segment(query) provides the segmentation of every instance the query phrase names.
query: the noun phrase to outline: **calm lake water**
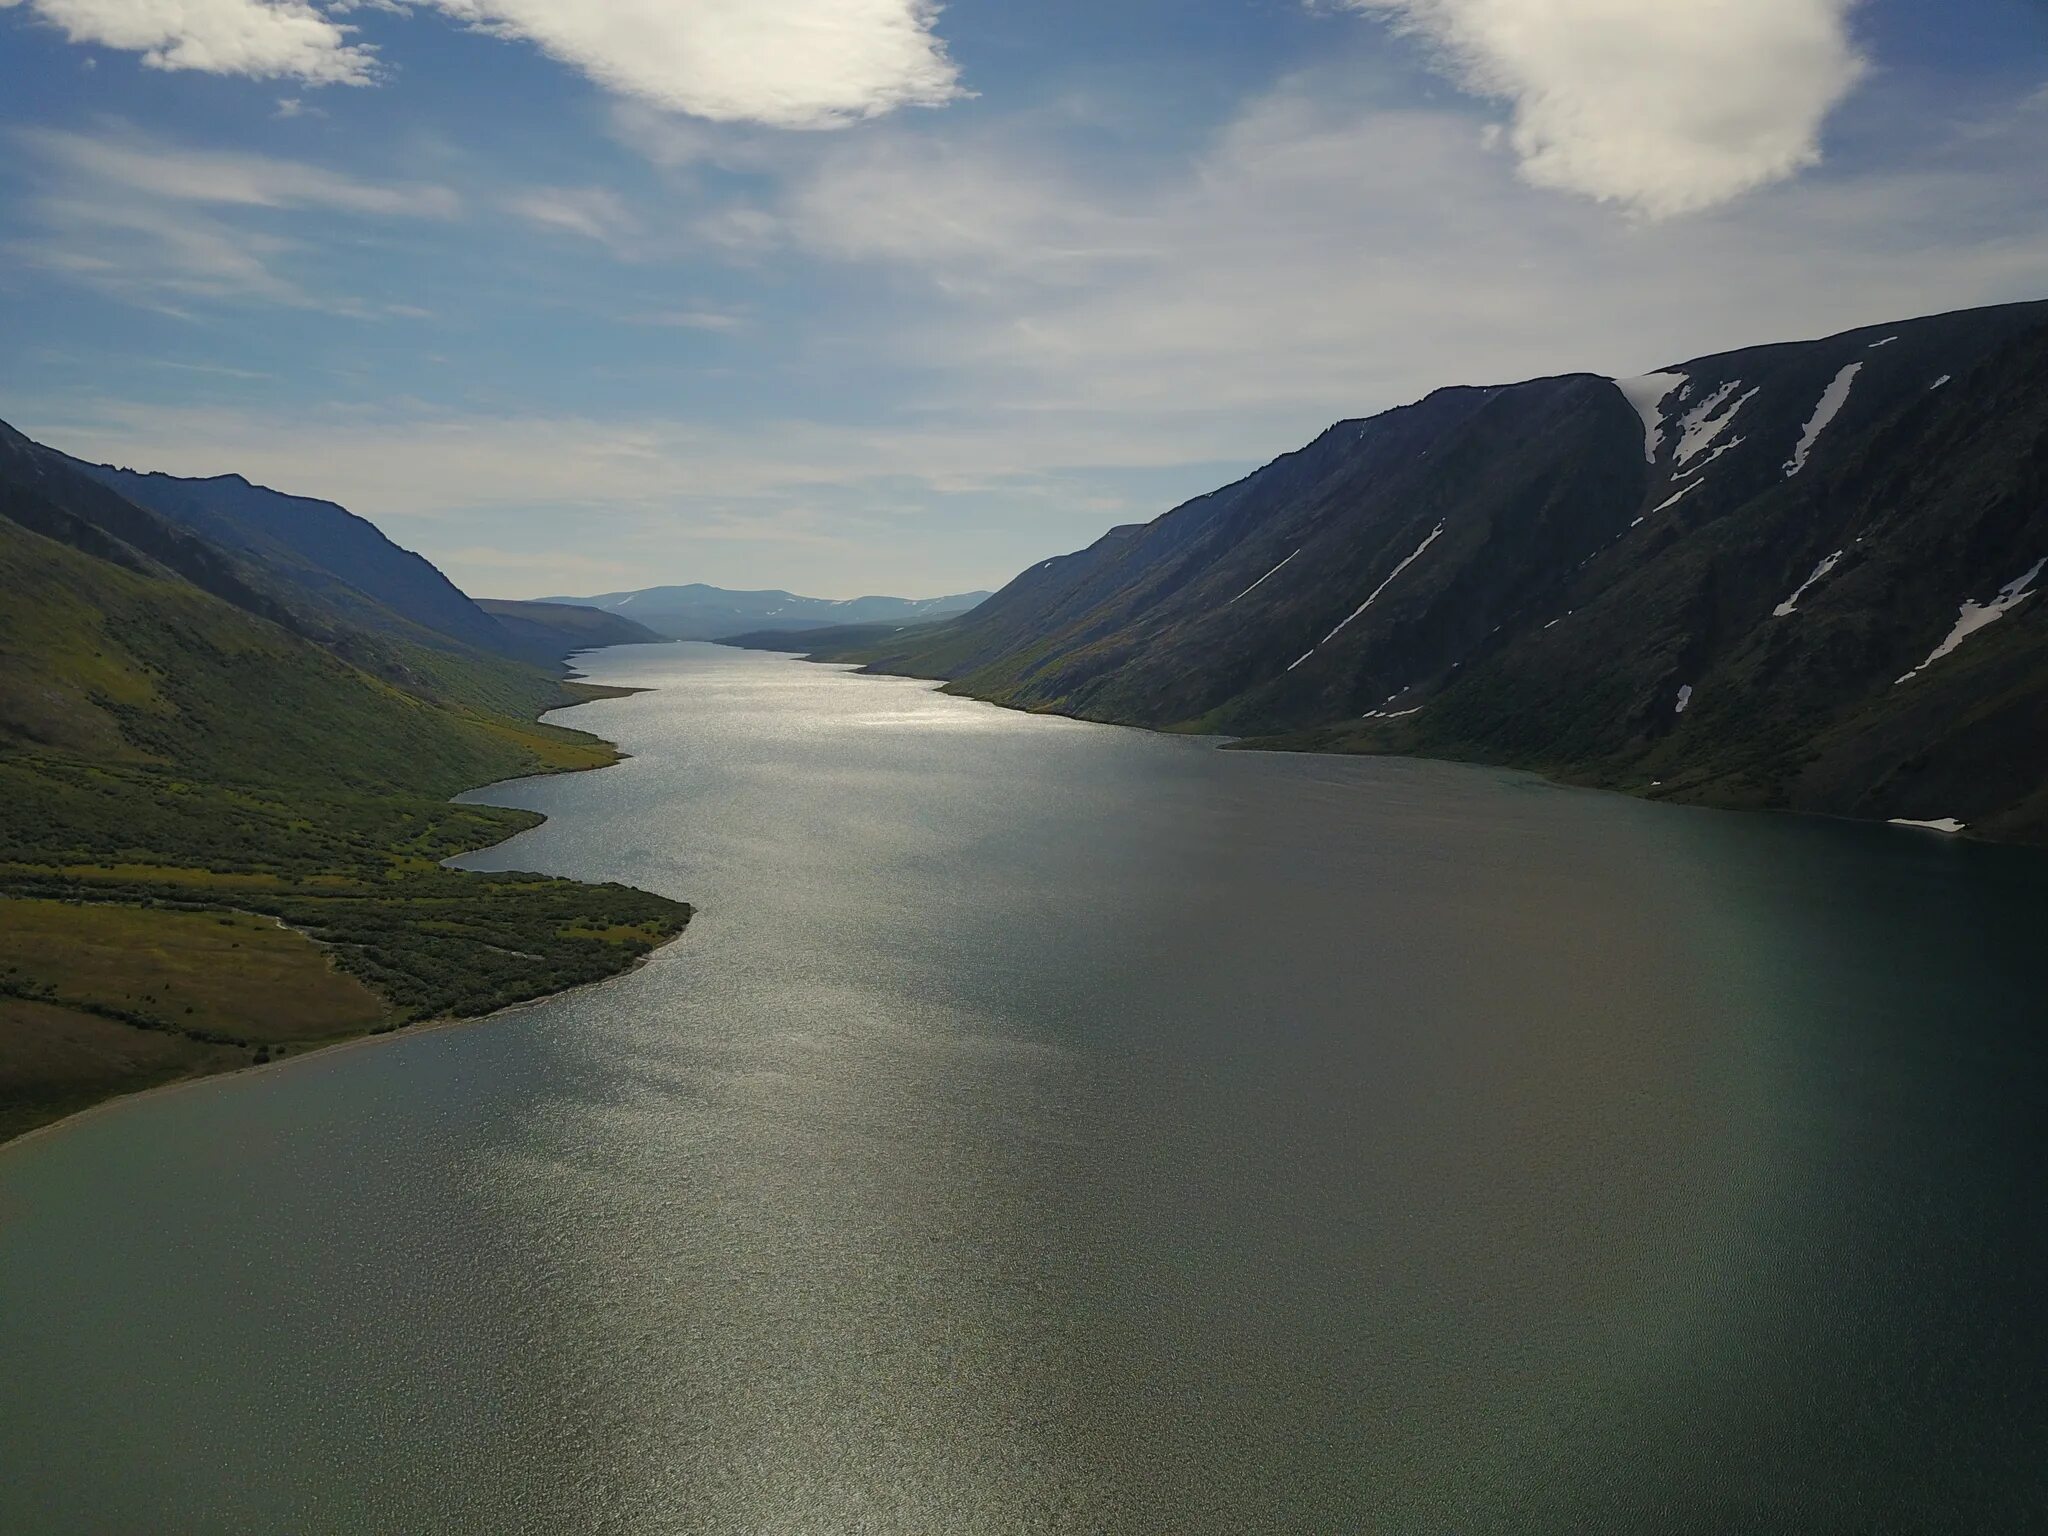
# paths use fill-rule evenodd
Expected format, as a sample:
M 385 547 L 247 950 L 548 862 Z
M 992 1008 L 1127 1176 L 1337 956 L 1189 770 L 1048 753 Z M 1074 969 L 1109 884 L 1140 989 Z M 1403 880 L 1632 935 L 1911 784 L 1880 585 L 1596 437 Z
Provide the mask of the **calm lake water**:
M 2048 1527 L 2048 860 L 1887 829 L 1661 808 L 1479 769 L 1218 752 L 1212 744 L 1030 716 L 768 655 L 669 645 L 589 657 L 596 679 L 659 688 L 572 715 L 636 754 L 613 771 L 497 787 L 477 798 L 547 811 L 550 824 L 466 863 L 624 880 L 699 903 L 690 932 L 632 976 L 474 1026 L 417 1034 L 141 1100 L 0 1153 L 0 1530 L 11 1532 L 942 1533 L 2005 1531 Z

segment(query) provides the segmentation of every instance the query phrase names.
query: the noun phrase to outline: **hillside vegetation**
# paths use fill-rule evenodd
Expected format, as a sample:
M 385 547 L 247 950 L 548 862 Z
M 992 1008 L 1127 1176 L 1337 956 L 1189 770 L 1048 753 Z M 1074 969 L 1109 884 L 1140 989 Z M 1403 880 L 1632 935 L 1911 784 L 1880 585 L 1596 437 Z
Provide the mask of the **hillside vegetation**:
M 528 876 L 454 873 L 440 861 L 533 825 L 528 813 L 446 803 L 459 790 L 510 776 L 601 767 L 617 757 L 605 742 L 533 719 L 545 709 L 603 693 L 425 627 L 363 593 L 344 594 L 192 533 L 119 496 L 69 462 L 0 427 L 0 930 L 0 1135 L 115 1092 L 265 1059 L 346 1035 L 432 1018 L 470 1015 L 618 972 L 682 929 L 688 907 L 641 891 Z M 197 996 L 191 979 L 215 970 L 220 988 Z M 375 612 L 378 624 L 357 629 L 347 615 Z M 259 954 L 278 985 L 257 986 Z

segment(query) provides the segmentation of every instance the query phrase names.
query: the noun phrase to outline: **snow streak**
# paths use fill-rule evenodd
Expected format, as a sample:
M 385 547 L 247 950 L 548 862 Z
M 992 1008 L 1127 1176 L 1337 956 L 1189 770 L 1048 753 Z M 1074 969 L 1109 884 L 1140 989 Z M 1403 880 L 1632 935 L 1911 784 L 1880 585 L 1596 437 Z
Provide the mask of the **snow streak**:
M 1248 595 L 1281 569 L 1301 552 L 1297 549 L 1239 593 L 1225 604 L 1225 607 Z
M 1895 680 L 1895 686 L 1909 680 L 1954 651 L 1973 634 L 1999 619 L 2031 595 L 2033 582 L 2048 565 L 2048 557 L 2044 557 L 2001 589 L 1988 603 L 1982 604 L 1967 599 L 1961 606 L 1958 619 L 1949 634 L 1920 665 Z
M 1398 564 L 1394 569 L 1365 600 L 1309 651 L 1290 664 L 1287 670 L 1291 672 L 1308 660 L 1322 645 L 1326 644 L 1374 604 L 1378 598 L 1403 572 L 1419 558 L 1442 533 L 1445 524 L 1439 523 L 1412 553 Z
M 1787 479 L 1803 470 L 1813 446 L 1846 402 L 1856 376 L 1864 365 L 1858 361 L 1843 368 L 1825 390 L 1812 416 L 1807 423 L 1792 458 L 1783 466 Z
M 1845 551 L 1839 549 L 1823 558 L 1808 577 L 1789 597 L 1774 608 L 1773 617 L 1786 617 L 1796 611 L 1797 605 L 1806 592 L 1828 575 L 1841 559 Z

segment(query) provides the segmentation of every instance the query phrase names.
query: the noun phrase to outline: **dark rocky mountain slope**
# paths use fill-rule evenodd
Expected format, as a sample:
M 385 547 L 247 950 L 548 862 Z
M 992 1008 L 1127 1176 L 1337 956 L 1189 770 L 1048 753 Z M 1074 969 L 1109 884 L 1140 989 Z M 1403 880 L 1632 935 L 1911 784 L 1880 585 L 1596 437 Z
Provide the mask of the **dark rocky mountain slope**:
M 1233 733 L 1266 745 L 1469 758 L 1687 801 L 1965 824 L 1982 835 L 2048 842 L 2048 495 L 2048 303 L 1963 312 L 1702 358 L 1635 381 L 1576 374 L 1496 388 L 1452 388 L 1368 420 L 1347 422 L 1238 483 L 1026 572 L 964 619 L 831 651 L 881 670 L 949 679 L 953 689 L 1018 706 L 1162 728 Z
M 256 560 L 274 576 L 359 628 L 392 628 L 391 616 L 419 629 L 483 650 L 510 653 L 515 650 L 498 624 L 424 557 L 396 545 L 373 523 L 332 502 L 275 491 L 234 475 L 192 479 L 70 460 L 73 466 L 135 503 L 221 547 Z

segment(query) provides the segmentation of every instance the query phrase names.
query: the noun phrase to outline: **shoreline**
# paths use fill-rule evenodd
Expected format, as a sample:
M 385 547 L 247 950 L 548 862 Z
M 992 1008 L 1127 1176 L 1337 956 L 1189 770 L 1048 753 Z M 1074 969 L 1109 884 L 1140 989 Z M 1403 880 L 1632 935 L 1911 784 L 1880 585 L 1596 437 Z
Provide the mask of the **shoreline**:
M 609 983 L 636 972 L 686 935 L 696 910 L 693 904 L 682 903 L 691 912 L 677 931 L 616 972 L 543 993 L 477 1014 L 440 1016 L 384 1029 L 375 1029 L 315 1044 L 269 1060 L 185 1076 L 114 1094 L 0 1140 L 0 1159 L 38 1138 L 73 1127 L 90 1117 L 162 1094 L 245 1077 L 341 1051 L 447 1029 L 481 1024 L 535 1005 Z M 632 758 L 612 741 L 585 732 L 615 752 L 612 762 L 545 771 L 492 781 L 456 792 L 463 796 L 500 784 L 602 771 Z M 605 691 L 545 710 L 534 718 L 544 724 L 549 716 L 602 701 L 656 691 L 648 687 L 621 687 L 583 683 L 580 671 L 562 680 Z M 546 823 L 546 815 L 538 823 L 449 857 L 458 858 L 495 848 Z M 444 864 L 440 866 L 459 874 L 479 873 Z M 578 651 L 563 660 L 566 666 L 588 651 Z
M 0 1163 L 17 1149 L 47 1135 L 71 1129 L 92 1116 L 137 1104 L 152 1097 L 245 1078 L 351 1050 L 448 1030 L 480 1025 L 555 999 L 609 984 L 638 971 L 684 936 L 688 926 L 656 945 L 620 971 L 496 1008 L 482 1014 L 435 1017 L 400 1026 L 342 1037 L 260 1063 L 250 1063 L 220 1071 L 182 1077 L 111 1096 L 0 1141 Z
M 898 678 L 934 683 L 937 690 L 1019 714 L 1054 717 L 1096 726 L 1140 731 L 1154 736 L 1215 742 L 1214 750 L 1330 759 L 1375 758 L 1523 774 L 1553 788 L 1617 796 L 1665 809 L 1744 815 L 1775 816 L 1902 832 L 1916 832 L 1944 843 L 2041 855 L 2048 852 L 2042 844 L 1984 835 L 1971 826 L 1949 828 L 1911 820 L 1782 807 L 1718 803 L 1712 800 L 1667 798 L 1624 787 L 1586 782 L 1541 769 L 1491 760 L 1401 751 L 1361 751 L 1280 744 L 1286 736 L 1240 736 L 1148 726 L 1126 721 L 1104 720 L 1060 709 L 1023 706 L 971 692 L 954 690 L 952 679 L 877 669 L 868 664 L 788 651 L 771 651 L 747 645 L 732 648 L 789 656 L 812 665 L 847 668 L 849 675 Z

